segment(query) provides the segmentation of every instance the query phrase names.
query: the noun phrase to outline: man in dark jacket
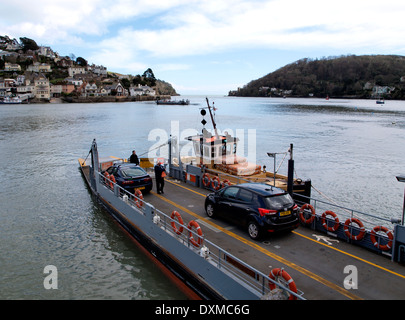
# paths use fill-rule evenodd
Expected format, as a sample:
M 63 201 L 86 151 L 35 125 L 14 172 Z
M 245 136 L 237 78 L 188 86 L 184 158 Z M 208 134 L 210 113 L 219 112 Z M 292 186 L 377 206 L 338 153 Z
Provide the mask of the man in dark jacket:
M 129 160 L 130 160 L 130 163 L 135 163 L 133 164 L 139 165 L 140 161 L 139 163 L 139 159 L 135 151 L 136 150 L 133 150 Z
M 158 194 L 162 193 L 163 195 L 164 181 L 164 176 L 166 175 L 164 166 L 159 162 L 154 167 L 156 181 L 157 191 Z

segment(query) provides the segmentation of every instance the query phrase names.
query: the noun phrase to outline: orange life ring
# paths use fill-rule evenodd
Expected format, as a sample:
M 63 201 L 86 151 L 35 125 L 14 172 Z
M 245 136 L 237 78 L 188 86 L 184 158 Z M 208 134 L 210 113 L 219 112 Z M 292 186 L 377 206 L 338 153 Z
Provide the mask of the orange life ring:
M 109 177 L 110 181 L 110 186 L 112 190 L 114 188 L 113 184 L 117 183 L 116 182 L 115 176 L 111 174 Z
M 313 222 L 315 218 L 315 210 L 313 206 L 309 204 L 305 204 L 300 208 L 299 212 L 299 216 L 302 222 L 306 224 L 309 224 Z M 305 209 L 309 209 L 311 210 L 311 214 L 310 218 L 306 219 L 305 219 L 304 215 L 304 211 Z
M 216 189 L 216 191 L 220 189 L 221 185 L 221 183 L 218 176 L 214 176 L 211 180 L 211 186 L 215 191 Z
M 104 177 L 104 182 L 107 186 L 107 181 L 108 183 L 107 179 L 111 178 L 110 177 L 107 171 L 106 171 L 103 173 Z
M 187 228 L 190 229 L 189 235 L 189 239 L 192 244 L 196 247 L 198 247 L 201 245 L 202 241 L 202 236 L 203 234 L 201 229 L 199 225 L 196 221 L 192 220 L 194 221 L 190 221 Z M 192 227 L 196 228 L 196 229 L 198 236 L 199 236 L 197 241 L 196 242 L 191 231 Z
M 332 211 L 325 211 L 322 215 L 322 224 L 323 226 L 327 231 L 334 232 L 339 228 L 339 220 L 336 214 Z M 328 215 L 333 217 L 335 221 L 335 224 L 331 227 L 328 226 L 326 220 L 326 216 L 328 216 Z
M 232 183 L 228 180 L 226 178 L 223 182 L 222 180 L 221 187 L 222 188 L 223 188 L 227 186 L 230 186 L 231 184 Z
M 202 182 L 205 187 L 209 187 L 209 186 L 211 183 L 211 179 L 208 173 L 205 173 L 202 178 Z
M 180 235 L 183 231 L 184 230 L 183 225 L 184 224 L 183 220 L 181 216 L 177 211 L 173 211 L 171 215 L 172 220 L 173 219 L 177 218 L 178 222 L 180 225 L 179 229 L 177 229 L 175 221 L 172 221 L 171 224 L 173 229 L 176 234 Z
M 272 269 L 269 275 L 269 278 L 275 281 L 277 281 L 278 277 L 280 277 L 280 276 L 287 282 L 289 290 L 290 290 L 295 293 L 297 293 L 297 288 L 295 283 L 291 276 L 284 270 L 280 268 L 275 268 L 273 269 Z M 269 282 L 269 284 L 270 290 L 274 290 L 276 288 L 276 284 L 272 283 L 274 282 Z M 290 294 L 289 296 L 289 300 L 295 300 L 298 298 L 295 296 Z
M 142 193 L 139 189 L 135 189 L 135 194 L 136 198 L 134 199 L 135 201 L 136 206 L 139 208 L 141 208 L 142 207 L 144 203 L 143 202 L 143 197 Z
M 376 226 L 371 230 L 370 235 L 371 242 L 372 242 L 374 246 L 381 250 L 386 251 L 392 248 L 393 237 L 393 233 L 387 228 L 383 226 Z M 386 245 L 382 245 L 377 242 L 379 241 L 376 241 L 376 233 L 380 231 L 382 231 L 386 233 L 389 239 L 388 243 Z
M 353 240 L 360 240 L 364 237 L 365 233 L 365 228 L 362 222 L 359 220 L 355 218 L 349 218 L 351 219 L 347 219 L 344 225 L 344 231 L 347 237 Z M 356 223 L 360 228 L 360 231 L 358 235 L 354 235 L 350 233 L 349 229 L 349 225 L 352 223 Z

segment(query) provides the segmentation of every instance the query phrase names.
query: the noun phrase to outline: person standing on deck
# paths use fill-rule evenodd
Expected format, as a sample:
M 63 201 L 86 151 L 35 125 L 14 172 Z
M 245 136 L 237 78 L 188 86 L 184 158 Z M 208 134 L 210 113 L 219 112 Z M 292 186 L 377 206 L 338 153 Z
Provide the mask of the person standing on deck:
M 163 194 L 164 182 L 164 178 L 166 175 L 165 169 L 161 162 L 158 162 L 155 166 L 154 168 L 156 181 L 157 191 L 158 194 Z
M 140 161 L 139 163 L 139 159 L 135 151 L 136 150 L 133 150 L 131 155 L 129 159 L 130 161 L 130 163 L 135 163 L 133 164 L 139 165 Z

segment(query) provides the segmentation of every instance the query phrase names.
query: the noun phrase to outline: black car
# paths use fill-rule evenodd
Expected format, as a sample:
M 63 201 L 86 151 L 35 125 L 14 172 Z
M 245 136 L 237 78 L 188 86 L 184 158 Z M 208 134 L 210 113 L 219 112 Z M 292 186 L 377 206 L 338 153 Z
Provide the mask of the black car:
M 208 195 L 205 201 L 205 208 L 206 212 L 209 217 L 221 216 L 231 221 L 236 224 L 246 227 L 251 238 L 257 240 L 264 234 L 268 232 L 274 232 L 288 230 L 290 231 L 298 227 L 299 223 L 298 216 L 298 207 L 290 195 L 281 189 L 261 183 L 245 183 L 243 184 L 229 186 Z
M 117 163 L 107 169 L 108 174 L 113 174 L 116 180 L 116 183 L 123 188 L 132 193 L 134 192 L 134 189 L 139 189 L 142 193 L 146 193 L 150 192 L 153 186 L 152 178 L 150 176 L 144 169 L 137 165 L 130 163 Z

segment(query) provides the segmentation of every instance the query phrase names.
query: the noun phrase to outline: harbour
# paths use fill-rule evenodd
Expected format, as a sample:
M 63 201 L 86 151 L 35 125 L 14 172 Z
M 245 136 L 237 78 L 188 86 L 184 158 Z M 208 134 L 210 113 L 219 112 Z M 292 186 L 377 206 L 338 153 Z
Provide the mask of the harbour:
M 83 219 L 83 208 L 92 208 L 84 214 L 91 220 L 99 216 L 100 212 L 91 213 L 94 204 L 87 194 L 83 194 L 84 187 L 77 170 L 77 158 L 86 154 L 89 142 L 96 136 L 103 150 L 107 148 L 110 153 L 126 156 L 134 147 L 141 151 L 148 149 L 155 141 L 148 141 L 149 131 L 154 128 L 162 128 L 169 132 L 170 121 L 180 121 L 182 128 L 198 127 L 200 119 L 196 114 L 198 107 L 180 118 L 179 114 L 185 112 L 183 108 L 175 106 L 165 119 L 159 119 L 156 104 L 152 105 L 146 103 L 120 104 L 119 111 L 111 114 L 110 105 L 93 105 L 77 108 L 73 105 L 56 111 L 47 106 L 17 106 L 25 111 L 24 116 L 18 116 L 11 110 L 2 108 L 1 113 L 4 122 L 2 137 L 2 147 L 6 147 L 7 152 L 2 155 L 2 162 L 19 163 L 12 155 L 29 154 L 27 162 L 31 167 L 34 179 L 19 190 L 20 183 L 6 189 L 3 195 L 9 204 L 19 194 L 29 195 L 30 199 L 29 206 L 15 202 L 6 212 L 37 212 L 44 222 L 27 226 L 25 239 L 30 239 L 30 247 L 34 246 L 39 257 L 34 274 L 20 270 L 21 274 L 28 274 L 27 278 L 32 281 L 16 284 L 10 270 L 6 275 L 13 285 L 6 286 L 7 297 L 20 296 L 23 291 L 29 296 L 35 297 L 38 293 L 45 298 L 49 293 L 42 288 L 42 270 L 45 265 L 52 264 L 61 266 L 69 251 L 69 246 L 65 248 L 66 243 L 74 243 L 75 237 L 80 237 L 80 233 L 67 232 L 66 225 L 75 226 L 74 216 Z M 367 106 L 361 106 L 362 100 L 355 106 L 348 102 L 339 101 L 325 106 L 307 106 L 307 99 L 298 104 L 287 105 L 271 99 L 241 99 L 215 98 L 215 104 L 227 115 L 221 125 L 231 128 L 239 127 L 245 129 L 255 128 L 260 132 L 257 150 L 277 151 L 294 142 L 296 153 L 297 172 L 311 178 L 315 186 L 324 193 L 351 207 L 379 211 L 388 218 L 395 217 L 399 218 L 402 211 L 402 186 L 395 181 L 395 175 L 401 172 L 403 152 L 399 147 L 404 126 L 403 110 L 399 102 L 390 110 L 389 103 L 385 104 L 386 111 L 376 110 Z M 117 291 L 102 290 L 104 282 L 104 288 L 110 288 L 123 280 L 105 278 L 99 282 L 91 281 L 91 274 L 84 270 L 101 270 L 78 254 L 81 250 L 74 250 L 84 269 L 70 265 L 60 276 L 60 283 L 70 288 L 56 291 L 60 298 L 89 298 L 88 292 L 70 289 L 78 281 L 65 281 L 76 277 L 81 272 L 89 276 L 87 284 L 96 287 L 97 296 L 105 298 Z M 186 204 L 171 198 L 172 203 L 167 203 L 152 193 L 153 199 L 161 207 L 168 206 L 169 212 L 173 209 L 173 203 L 190 211 L 182 214 L 197 213 L 188 205 L 201 210 L 197 204 Z M 228 230 L 229 226 L 214 226 L 199 212 L 205 232 L 212 232 L 213 236 L 227 231 L 238 234 L 239 230 Z M 258 128 L 248 113 L 253 110 L 262 115 L 269 113 L 268 121 L 272 124 L 271 128 Z M 301 237 L 294 232 L 288 239 L 268 239 L 262 246 L 273 246 L 272 251 L 285 247 L 284 241 L 289 242 L 295 237 Z M 68 182 L 66 188 L 60 193 L 47 185 L 55 180 L 59 184 Z M 318 151 L 317 173 L 309 169 L 314 164 L 309 161 L 313 155 L 314 151 Z M 286 123 L 292 123 L 289 117 L 293 117 L 295 122 L 300 124 L 300 131 L 287 128 Z M 393 264 L 385 256 L 380 264 L 389 271 Z M 355 179 L 357 161 L 361 162 L 367 172 L 357 174 Z M 27 176 L 27 169 L 23 169 L 14 181 L 23 181 Z M 339 268 L 339 278 L 335 282 L 341 287 L 344 279 L 343 268 Z M 302 282 L 300 272 L 290 271 L 296 283 Z M 130 289 L 126 288 L 117 295 L 127 292 L 126 298 L 137 298 Z M 119 250 L 109 258 L 119 267 L 119 259 L 115 259 L 114 255 L 121 256 L 123 251 Z M 166 196 L 179 194 L 168 183 Z M 276 133 L 278 140 L 270 147 L 270 140 L 261 137 L 273 137 Z M 99 236 L 90 225 L 89 233 L 83 237 L 89 239 L 91 235 Z M 225 111 L 231 105 L 241 112 L 232 114 Z M 257 154 L 258 161 L 268 161 L 267 154 Z M 143 121 L 142 116 L 155 121 L 153 127 Z M 43 141 L 45 136 L 47 141 L 34 148 L 33 141 Z M 143 298 L 155 299 L 156 295 L 146 292 Z M 321 299 L 321 297 L 312 296 L 305 291 L 305 297 L 309 299 Z M 49 229 L 47 238 L 36 231 Z M 75 199 L 83 199 L 87 205 L 75 204 Z M 355 145 L 347 142 L 362 138 L 366 138 Z M 54 217 L 59 217 L 56 224 L 46 224 Z M 49 176 L 49 166 L 59 174 Z M 369 154 L 374 155 L 367 161 L 359 161 Z M 110 226 L 100 232 L 111 234 Z M 287 256 L 295 254 L 291 252 L 280 258 L 290 261 Z M 204 196 L 198 196 L 195 201 L 200 204 Z M 350 171 L 351 177 L 337 174 Z M 180 293 L 173 293 L 173 299 L 179 299 Z M 362 129 L 369 129 L 369 137 L 363 133 Z M 70 136 L 69 141 L 63 138 L 67 131 Z M 310 234 L 302 234 L 313 240 L 317 240 Z M 21 240 L 17 245 L 24 246 L 27 241 Z M 126 119 L 119 114 L 131 115 L 130 119 Z M 39 186 L 41 190 L 31 189 L 32 185 Z M 352 156 L 345 158 L 340 157 L 339 153 Z M 163 293 L 164 299 L 170 298 L 170 294 Z M 364 299 L 380 299 L 366 295 Z M 362 183 L 355 181 L 363 175 Z M 263 261 L 268 260 L 268 254 L 264 254 Z M 373 140 L 376 144 L 372 145 L 366 139 Z M 12 219 L 18 219 L 19 214 L 14 214 Z M 240 233 L 240 239 L 244 239 L 245 233 Z M 307 145 L 302 142 L 300 137 L 305 138 Z M 12 262 L 6 262 L 5 266 L 12 266 Z M 60 225 L 61 221 L 66 223 L 65 228 Z M 8 243 L 4 234 L 3 244 Z M 45 248 L 44 243 L 54 244 Z M 129 264 L 126 268 L 133 269 L 133 265 Z M 372 173 L 375 179 L 368 179 Z M 26 284 L 33 284 L 27 290 Z M 104 276 L 113 274 L 107 271 Z M 299 228 L 297 232 L 301 233 L 303 229 Z M 317 243 L 320 249 L 326 249 Z M 360 192 L 367 187 L 367 192 Z M 48 216 L 51 211 L 55 216 Z M 129 273 L 122 269 L 124 275 Z M 90 241 L 91 245 L 98 243 Z M 382 184 L 384 190 L 379 189 Z M 81 189 L 79 194 L 77 188 Z

